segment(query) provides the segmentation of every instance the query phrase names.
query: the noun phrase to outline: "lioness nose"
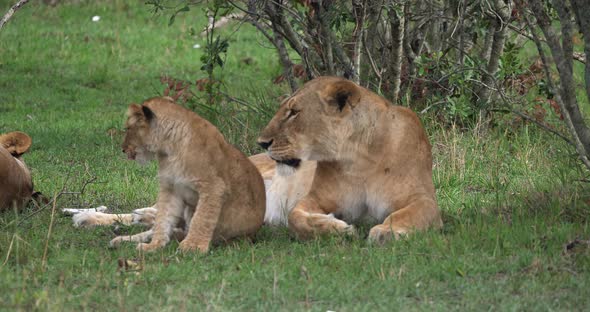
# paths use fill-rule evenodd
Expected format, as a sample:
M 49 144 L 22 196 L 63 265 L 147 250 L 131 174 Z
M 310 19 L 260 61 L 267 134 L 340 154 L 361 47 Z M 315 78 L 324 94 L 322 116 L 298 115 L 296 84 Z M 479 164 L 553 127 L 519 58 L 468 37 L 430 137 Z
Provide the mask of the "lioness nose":
M 268 148 L 272 145 L 273 141 L 272 139 L 268 141 L 264 141 L 259 139 L 257 142 L 259 146 L 261 146 L 263 149 L 268 150 Z

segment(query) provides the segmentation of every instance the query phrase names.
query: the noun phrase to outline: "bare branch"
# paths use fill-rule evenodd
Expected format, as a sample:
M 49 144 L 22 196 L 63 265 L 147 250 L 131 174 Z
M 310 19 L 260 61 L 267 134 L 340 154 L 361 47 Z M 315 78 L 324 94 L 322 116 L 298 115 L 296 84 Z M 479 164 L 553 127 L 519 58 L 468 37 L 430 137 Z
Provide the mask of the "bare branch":
M 558 37 L 555 33 L 550 19 L 544 7 L 543 3 L 539 0 L 528 0 L 529 5 L 546 39 L 552 55 L 552 63 L 545 57 L 541 57 L 546 69 L 546 76 L 550 79 L 549 69 L 553 63 L 556 67 L 559 74 L 560 79 L 558 84 L 553 83 L 553 88 L 555 95 L 556 101 L 559 105 L 570 133 L 574 139 L 575 146 L 577 151 L 585 165 L 590 169 L 590 160 L 588 156 L 590 149 L 590 130 L 586 125 L 579 108 L 575 94 L 575 84 L 573 78 L 572 60 L 573 46 L 571 34 L 572 30 L 570 9 L 562 1 L 553 1 L 553 5 L 562 21 L 562 36 Z M 536 40 L 536 44 L 540 55 L 542 55 L 542 47 L 540 41 Z M 565 22 L 561 19 L 569 19 Z M 530 30 L 534 33 L 534 28 Z M 527 21 L 530 27 L 530 21 Z
M 492 109 L 489 111 L 496 112 L 511 113 L 516 115 L 530 122 L 531 122 L 545 130 L 555 135 L 563 140 L 569 144 L 573 146 L 575 146 L 575 145 L 571 140 L 561 133 L 555 130 L 548 125 L 522 112 L 512 109 Z
M 390 23 L 391 35 L 392 38 L 390 48 L 391 57 L 390 64 L 390 68 L 392 95 L 391 101 L 394 103 L 398 103 L 401 83 L 401 72 L 403 52 L 403 46 L 405 23 L 405 18 L 402 14 L 400 17 L 392 7 L 388 11 Z
M 578 53 L 574 52 L 574 58 L 586 64 L 585 69 L 585 77 L 586 93 L 589 100 L 590 100 L 590 6 L 588 6 L 587 1 L 571 0 L 572 7 L 577 21 L 580 29 L 584 37 L 584 47 L 585 53 Z
M 366 8 L 367 4 L 364 0 L 352 0 L 353 11 L 355 16 L 355 28 L 353 32 L 354 51 L 353 58 L 353 69 L 355 70 L 355 74 L 354 81 L 359 84 L 360 78 L 360 66 L 361 62 L 363 41 L 365 29 Z
M 578 61 L 584 64 L 590 64 L 590 62 L 587 62 L 588 55 L 590 55 L 590 53 L 574 52 L 573 53 L 573 58 Z M 590 79 L 586 79 L 586 81 L 590 81 Z M 588 67 L 585 68 L 590 69 L 590 67 L 586 66 Z M 588 92 L 589 93 L 590 95 L 590 92 Z
M 10 8 L 7 12 L 0 20 L 0 31 L 3 27 L 14 14 L 15 12 L 21 8 L 30 1 L 28 0 L 20 0 Z
M 501 0 L 495 0 L 490 4 L 490 9 L 493 13 L 491 15 L 492 19 L 491 23 L 495 26 L 494 29 L 493 39 L 489 56 L 487 60 L 486 73 L 488 74 L 482 76 L 482 85 L 491 85 L 496 74 L 499 68 L 500 57 L 501 57 L 503 51 L 507 28 L 506 25 L 509 21 L 511 12 L 510 0 L 503 1 Z M 482 87 L 477 95 L 483 103 L 488 103 L 490 100 L 490 88 Z M 486 113 L 484 108 L 480 113 L 485 117 Z
M 299 88 L 295 80 L 293 73 L 293 63 L 289 57 L 288 52 L 285 46 L 282 36 L 275 32 L 274 35 L 273 42 L 277 49 L 279 55 L 279 59 L 283 67 L 284 75 L 288 82 L 292 92 L 294 92 Z

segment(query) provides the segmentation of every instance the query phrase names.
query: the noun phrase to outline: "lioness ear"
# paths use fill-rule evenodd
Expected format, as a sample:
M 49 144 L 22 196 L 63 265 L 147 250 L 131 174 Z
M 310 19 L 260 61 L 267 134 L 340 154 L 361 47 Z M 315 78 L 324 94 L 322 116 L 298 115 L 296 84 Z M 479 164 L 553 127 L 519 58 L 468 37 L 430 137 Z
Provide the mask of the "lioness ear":
M 17 131 L 15 132 L 11 132 L 0 136 L 0 144 L 10 152 L 13 156 L 17 157 L 27 152 L 32 144 L 32 139 L 26 134 L 22 132 Z
M 148 107 L 144 105 L 141 106 L 141 107 L 143 114 L 145 117 L 147 121 L 151 121 L 154 117 L 155 116 L 152 110 Z
M 360 100 L 360 89 L 354 82 L 343 80 L 330 84 L 321 91 L 320 95 L 328 104 L 333 105 L 341 112 L 342 112 L 348 104 L 352 109 Z

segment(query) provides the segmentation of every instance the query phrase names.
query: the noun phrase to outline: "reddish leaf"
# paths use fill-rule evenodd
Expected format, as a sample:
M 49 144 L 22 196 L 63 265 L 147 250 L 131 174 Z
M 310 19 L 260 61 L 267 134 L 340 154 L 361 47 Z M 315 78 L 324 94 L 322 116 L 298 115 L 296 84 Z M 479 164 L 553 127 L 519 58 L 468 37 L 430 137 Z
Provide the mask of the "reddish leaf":
M 547 99 L 547 101 L 551 107 L 552 107 L 555 114 L 559 116 L 560 120 L 563 120 L 564 118 L 564 117 L 558 104 L 554 99 Z

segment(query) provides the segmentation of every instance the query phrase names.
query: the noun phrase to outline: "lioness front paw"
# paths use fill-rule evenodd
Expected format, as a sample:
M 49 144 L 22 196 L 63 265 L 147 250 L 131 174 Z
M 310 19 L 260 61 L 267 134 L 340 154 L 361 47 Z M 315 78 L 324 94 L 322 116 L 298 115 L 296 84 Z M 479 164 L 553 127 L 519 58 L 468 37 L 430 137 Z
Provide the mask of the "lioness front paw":
M 346 235 L 353 236 L 357 236 L 357 231 L 354 225 L 348 225 L 341 231 Z
M 308 221 L 309 225 L 317 231 L 322 232 L 331 232 L 342 233 L 348 235 L 356 235 L 356 230 L 354 226 L 347 223 L 334 217 L 333 214 L 328 214 L 310 213 L 308 217 Z
M 407 233 L 405 230 L 394 230 L 389 226 L 381 225 L 377 225 L 372 228 L 369 233 L 368 239 L 370 243 L 383 244 L 394 239 L 396 240 Z
M 178 250 L 182 252 L 190 252 L 197 251 L 197 250 L 205 254 L 208 250 L 208 244 L 203 246 L 195 243 L 192 241 L 186 239 L 179 243 L 179 245 Z

